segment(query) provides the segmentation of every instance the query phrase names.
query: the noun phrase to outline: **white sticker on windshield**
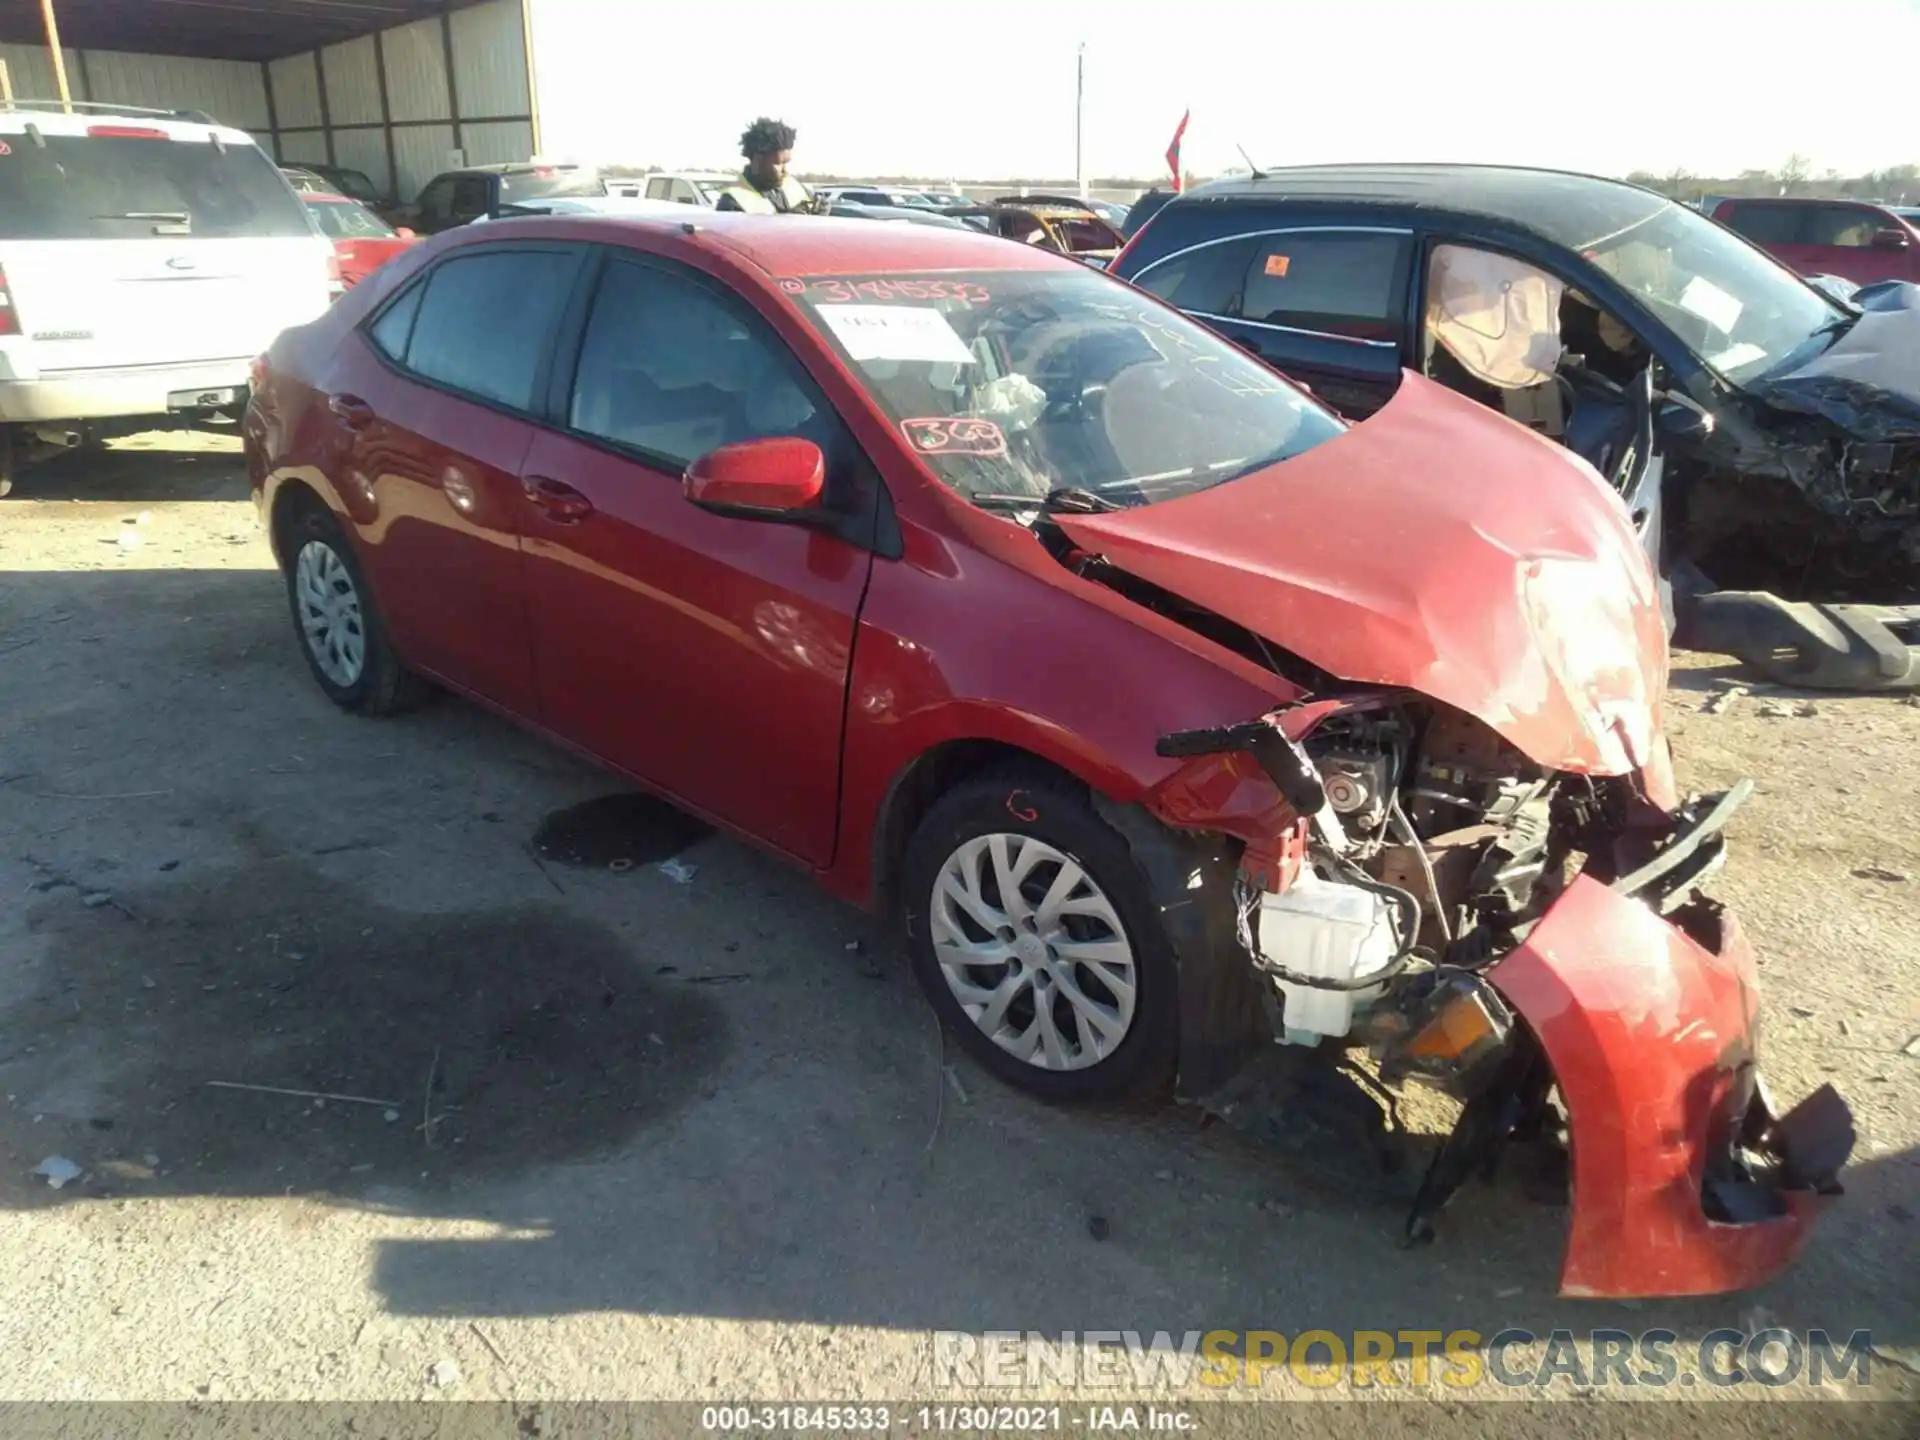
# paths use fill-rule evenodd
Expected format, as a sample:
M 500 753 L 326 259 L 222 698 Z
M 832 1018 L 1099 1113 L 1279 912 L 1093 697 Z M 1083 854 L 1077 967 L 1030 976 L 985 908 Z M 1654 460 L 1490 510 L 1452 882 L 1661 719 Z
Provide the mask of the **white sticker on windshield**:
M 941 311 L 923 307 L 851 304 L 822 304 L 815 310 L 856 361 L 913 361 L 972 365 L 976 358 Z
M 1764 348 L 1756 344 L 1741 342 L 1707 357 L 1707 363 L 1713 368 L 1724 373 L 1740 368 L 1766 358 L 1767 354 Z
M 1705 320 L 1723 333 L 1730 335 L 1744 308 L 1741 301 L 1699 276 L 1695 276 L 1684 288 L 1679 298 L 1681 307 Z

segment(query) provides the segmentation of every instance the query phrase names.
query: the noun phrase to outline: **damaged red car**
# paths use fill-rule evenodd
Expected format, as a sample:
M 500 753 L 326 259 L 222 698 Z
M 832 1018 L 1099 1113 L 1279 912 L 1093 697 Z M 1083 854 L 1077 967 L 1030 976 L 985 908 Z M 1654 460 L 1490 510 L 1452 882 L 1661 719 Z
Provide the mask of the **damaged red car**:
M 919 980 L 944 1023 L 987 1069 L 1042 1098 L 1082 1101 L 1166 1088 L 1203 1103 L 1261 1056 L 1363 1069 L 1384 1106 L 1399 1085 L 1433 1085 L 1460 1100 L 1458 1126 L 1433 1150 L 1406 1226 L 1421 1240 L 1459 1187 L 1512 1143 L 1563 1145 L 1572 1160 L 1564 1292 L 1618 1297 L 1723 1291 L 1761 1283 L 1792 1260 L 1853 1145 L 1848 1109 L 1830 1088 L 1779 1111 L 1757 1071 L 1755 959 L 1736 921 L 1701 888 L 1725 859 L 1724 826 L 1745 793 L 1678 795 L 1661 718 L 1668 656 L 1654 579 L 1619 497 L 1569 452 L 1413 374 L 1378 414 L 1351 426 L 1253 358 L 1155 299 L 1064 258 L 957 231 L 804 218 L 704 216 L 682 222 L 553 216 L 458 231 L 407 252 L 261 358 L 244 430 L 249 467 L 311 673 L 340 707 L 383 715 L 438 684 L 505 712 L 897 918 Z

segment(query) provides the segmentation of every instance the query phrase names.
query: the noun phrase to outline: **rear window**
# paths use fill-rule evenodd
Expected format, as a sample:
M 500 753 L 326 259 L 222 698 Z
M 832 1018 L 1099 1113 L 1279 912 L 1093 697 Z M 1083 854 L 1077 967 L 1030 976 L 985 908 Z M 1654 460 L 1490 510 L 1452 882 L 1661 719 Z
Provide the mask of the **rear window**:
M 0 150 L 0 239 L 114 239 L 187 234 L 202 237 L 296 237 L 314 233 L 299 201 L 269 160 L 253 145 L 228 145 L 222 150 L 208 141 L 98 136 L 9 134 Z
M 554 170 L 503 174 L 500 185 L 502 197 L 517 200 L 563 196 L 595 195 L 605 193 L 596 173 L 586 170 Z
M 392 228 L 360 203 L 325 200 L 308 203 L 307 207 L 325 234 L 335 239 L 391 238 L 395 233 Z

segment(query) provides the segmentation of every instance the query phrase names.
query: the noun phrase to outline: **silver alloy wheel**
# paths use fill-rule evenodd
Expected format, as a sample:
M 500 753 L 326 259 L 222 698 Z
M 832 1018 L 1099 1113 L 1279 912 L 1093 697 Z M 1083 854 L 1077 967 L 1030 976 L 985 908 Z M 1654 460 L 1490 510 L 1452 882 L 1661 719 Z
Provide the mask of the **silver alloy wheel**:
M 936 875 L 929 913 L 932 943 L 944 980 L 965 1012 L 986 1036 L 1011 1055 L 1045 1070 L 1081 1070 L 1105 1060 L 1125 1039 L 1133 1023 L 1138 979 L 1135 959 L 1123 925 L 1110 901 L 1077 861 L 1043 841 L 1024 835 L 995 832 L 966 841 L 949 856 Z
M 298 553 L 295 570 L 295 595 L 303 634 L 311 655 L 322 673 L 337 686 L 348 689 L 360 679 L 364 669 L 366 643 L 361 603 L 351 574 L 338 552 L 325 541 L 309 540 Z

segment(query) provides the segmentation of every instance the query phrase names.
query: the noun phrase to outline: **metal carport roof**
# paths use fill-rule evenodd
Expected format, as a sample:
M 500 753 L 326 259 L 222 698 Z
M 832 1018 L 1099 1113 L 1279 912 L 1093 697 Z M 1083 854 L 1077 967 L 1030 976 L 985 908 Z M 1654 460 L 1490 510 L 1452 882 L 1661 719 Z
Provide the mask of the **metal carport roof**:
M 67 47 L 264 62 L 308 51 L 462 7 L 470 0 L 244 0 L 54 0 L 61 43 Z M 40 0 L 0 0 L 0 42 L 45 44 Z

